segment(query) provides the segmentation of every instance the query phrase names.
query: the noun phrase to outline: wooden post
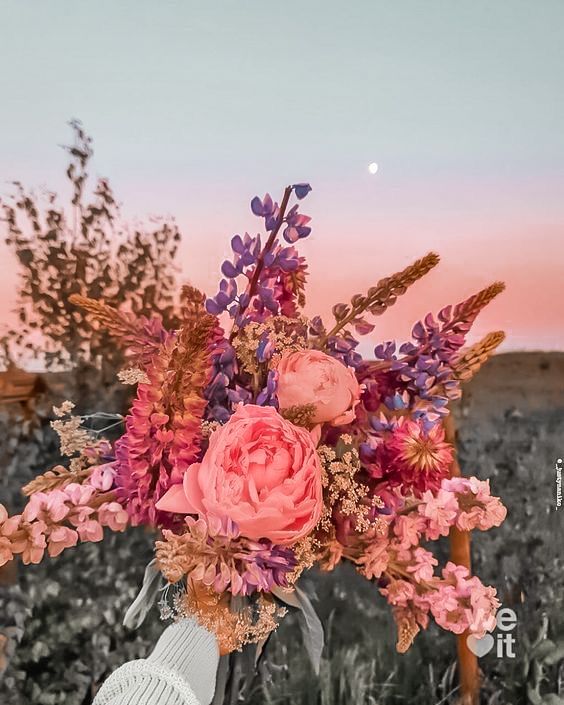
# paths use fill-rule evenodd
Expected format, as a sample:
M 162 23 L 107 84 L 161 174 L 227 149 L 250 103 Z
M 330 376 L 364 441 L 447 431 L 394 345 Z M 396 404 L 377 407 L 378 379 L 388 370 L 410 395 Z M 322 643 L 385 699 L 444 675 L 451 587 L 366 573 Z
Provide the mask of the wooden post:
M 477 657 L 468 647 L 467 643 L 468 631 L 457 636 L 458 669 L 460 684 L 460 705 L 478 705 L 479 699 L 480 680 Z M 455 563 L 471 569 L 470 532 L 460 531 L 456 527 L 452 527 L 449 534 L 450 552 L 451 560 Z M 451 476 L 461 476 L 461 471 L 458 463 L 456 449 L 456 430 L 453 417 L 451 412 L 444 421 L 445 435 L 446 439 L 454 448 L 453 462 L 451 468 Z

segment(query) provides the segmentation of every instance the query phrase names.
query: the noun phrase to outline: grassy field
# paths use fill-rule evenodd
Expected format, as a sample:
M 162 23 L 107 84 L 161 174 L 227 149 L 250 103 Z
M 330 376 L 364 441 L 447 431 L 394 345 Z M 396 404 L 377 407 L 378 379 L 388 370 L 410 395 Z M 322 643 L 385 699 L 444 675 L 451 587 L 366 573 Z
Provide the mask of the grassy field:
M 517 613 L 515 657 L 498 658 L 494 650 L 479 661 L 484 676 L 482 702 L 491 705 L 556 705 L 564 702 L 564 520 L 564 509 L 555 512 L 556 479 L 555 462 L 564 452 L 564 354 L 529 353 L 498 355 L 473 379 L 456 411 L 459 455 L 464 473 L 491 479 L 493 489 L 509 507 L 508 519 L 501 528 L 476 536 L 473 543 L 474 568 L 484 581 L 496 586 L 503 603 Z M 4 636 L 4 671 L 0 683 L 0 704 L 5 705 L 81 705 L 89 703 L 102 678 L 123 661 L 145 655 L 163 627 L 155 614 L 138 633 L 126 632 L 121 625 L 122 614 L 135 595 L 151 553 L 151 537 L 138 531 L 110 537 L 102 544 L 83 545 L 41 565 L 19 570 L 17 585 L 0 587 L 0 631 Z M 456 702 L 457 684 L 454 637 L 433 627 L 418 637 L 408 654 L 396 655 L 394 628 L 387 609 L 375 588 L 345 566 L 330 575 L 309 575 L 325 627 L 327 642 L 320 677 L 313 675 L 303 651 L 299 629 L 290 615 L 268 645 L 267 656 L 248 702 L 287 705 L 321 705 L 417 703 L 435 705 Z M 46 422 L 47 401 L 37 408 L 40 419 L 38 425 L 6 409 L 0 415 L 0 431 L 3 442 L 0 469 L 0 500 L 15 511 L 21 502 L 17 488 L 57 456 L 55 442 Z

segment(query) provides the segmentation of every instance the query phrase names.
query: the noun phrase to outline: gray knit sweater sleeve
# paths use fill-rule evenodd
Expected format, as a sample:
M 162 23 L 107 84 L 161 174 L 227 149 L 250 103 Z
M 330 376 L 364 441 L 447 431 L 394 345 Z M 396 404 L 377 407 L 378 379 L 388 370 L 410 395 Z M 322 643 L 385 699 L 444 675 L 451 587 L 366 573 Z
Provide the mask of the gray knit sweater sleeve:
M 129 662 L 117 669 L 103 684 L 92 705 L 209 705 L 213 697 L 219 656 L 216 638 L 193 620 L 185 619 L 180 622 L 168 627 L 161 636 L 149 658 Z

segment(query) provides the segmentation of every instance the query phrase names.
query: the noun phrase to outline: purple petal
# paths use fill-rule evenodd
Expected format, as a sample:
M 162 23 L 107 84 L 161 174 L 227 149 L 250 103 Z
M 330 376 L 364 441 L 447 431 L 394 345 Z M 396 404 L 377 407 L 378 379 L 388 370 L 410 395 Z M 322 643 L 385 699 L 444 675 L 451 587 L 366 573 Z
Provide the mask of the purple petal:
M 251 209 L 254 214 L 259 217 L 264 215 L 264 211 L 263 204 L 261 200 L 257 195 L 251 200 Z
M 207 312 L 213 315 L 218 315 L 223 312 L 225 308 L 220 307 L 216 301 L 212 298 L 208 298 L 205 303 L 206 308 Z
M 301 199 L 305 198 L 312 189 L 309 183 L 300 183 L 293 186 L 294 192 L 297 198 L 301 200 Z
M 223 262 L 221 267 L 221 271 L 224 276 L 229 278 L 233 278 L 237 277 L 240 273 L 234 265 L 229 261 L 227 260 Z
M 231 240 L 231 247 L 234 252 L 238 254 L 242 254 L 245 252 L 246 248 L 240 236 L 241 235 L 235 235 Z

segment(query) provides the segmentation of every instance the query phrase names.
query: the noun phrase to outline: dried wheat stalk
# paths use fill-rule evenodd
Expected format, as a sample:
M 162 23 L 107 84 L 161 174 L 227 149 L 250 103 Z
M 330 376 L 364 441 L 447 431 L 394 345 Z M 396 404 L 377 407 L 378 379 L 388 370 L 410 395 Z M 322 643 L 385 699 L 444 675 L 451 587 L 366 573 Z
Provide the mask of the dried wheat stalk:
M 462 381 L 468 381 L 476 374 L 481 367 L 489 358 L 506 337 L 504 331 L 496 331 L 488 334 L 480 341 L 462 352 L 453 364 L 454 373 L 457 378 Z
M 349 324 L 367 311 L 376 316 L 381 315 L 384 311 L 395 303 L 398 297 L 406 292 L 409 287 L 424 276 L 438 264 L 440 257 L 432 251 L 401 271 L 379 281 L 375 286 L 370 288 L 366 295 L 357 295 L 352 298 L 349 312 L 325 335 L 319 340 L 318 347 L 323 347 L 329 338 L 335 335 Z
M 78 471 L 72 470 L 60 465 L 58 465 L 33 479 L 22 488 L 22 492 L 25 496 L 29 496 L 37 492 L 48 492 L 66 485 L 73 482 L 81 483 L 90 475 L 92 468 L 88 468 Z

